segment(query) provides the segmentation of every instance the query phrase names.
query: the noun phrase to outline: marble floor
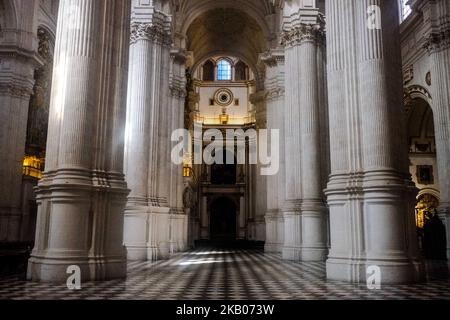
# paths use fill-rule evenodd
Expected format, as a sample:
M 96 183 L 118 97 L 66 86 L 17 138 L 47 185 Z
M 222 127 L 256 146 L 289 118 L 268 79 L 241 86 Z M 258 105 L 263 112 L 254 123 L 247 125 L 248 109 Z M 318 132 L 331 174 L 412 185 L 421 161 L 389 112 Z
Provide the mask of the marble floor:
M 283 261 L 277 254 L 266 254 L 256 250 L 221 249 L 210 249 L 206 248 L 174 255 L 170 260 L 154 262 L 129 262 L 128 267 L 128 275 L 126 279 L 101 282 L 82 283 L 82 290 L 71 291 L 64 285 L 57 286 L 49 284 L 27 282 L 20 276 L 9 276 L 0 278 L 0 300 L 58 299 L 68 300 L 75 299 L 102 300 L 115 299 L 152 300 L 156 299 L 169 300 L 241 300 L 280 299 L 284 300 L 299 299 L 393 299 L 397 300 L 410 299 L 441 299 L 450 300 L 450 279 L 446 277 L 428 278 L 427 282 L 413 285 L 397 285 L 385 286 L 378 290 L 368 290 L 367 286 L 325 281 L 325 263 L 299 263 Z

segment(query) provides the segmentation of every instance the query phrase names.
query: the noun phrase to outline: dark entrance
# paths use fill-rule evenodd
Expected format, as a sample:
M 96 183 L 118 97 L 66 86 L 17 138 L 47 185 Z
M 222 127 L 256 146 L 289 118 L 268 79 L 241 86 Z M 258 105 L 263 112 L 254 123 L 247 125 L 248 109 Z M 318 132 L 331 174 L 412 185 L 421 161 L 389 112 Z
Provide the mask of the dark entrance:
M 232 242 L 236 240 L 236 229 L 237 225 L 236 221 L 237 217 L 236 207 L 234 203 L 230 198 L 222 197 L 215 200 L 212 204 L 210 210 L 210 226 L 211 240 L 219 242 Z

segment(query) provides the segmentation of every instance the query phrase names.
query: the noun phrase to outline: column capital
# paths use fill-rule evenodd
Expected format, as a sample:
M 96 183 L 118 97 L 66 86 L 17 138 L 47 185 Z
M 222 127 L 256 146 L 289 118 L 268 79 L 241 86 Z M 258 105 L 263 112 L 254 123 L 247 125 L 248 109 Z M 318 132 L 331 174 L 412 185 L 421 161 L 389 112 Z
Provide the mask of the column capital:
M 150 23 L 144 22 L 132 22 L 131 27 L 131 34 L 130 43 L 131 45 L 141 40 L 145 40 L 164 45 L 169 46 L 173 43 L 169 32 L 165 29 L 163 25 L 157 23 L 149 22 Z
M 429 35 L 426 37 L 425 42 L 423 46 L 428 52 L 429 54 L 437 52 L 448 49 L 450 48 L 450 29 L 448 29 L 441 32 L 433 32 Z
M 292 47 L 300 45 L 306 42 L 312 42 L 318 45 L 325 45 L 325 29 L 324 24 L 320 23 L 314 24 L 302 24 L 302 23 L 295 26 L 288 30 L 284 30 L 281 35 L 281 45 L 287 47 Z

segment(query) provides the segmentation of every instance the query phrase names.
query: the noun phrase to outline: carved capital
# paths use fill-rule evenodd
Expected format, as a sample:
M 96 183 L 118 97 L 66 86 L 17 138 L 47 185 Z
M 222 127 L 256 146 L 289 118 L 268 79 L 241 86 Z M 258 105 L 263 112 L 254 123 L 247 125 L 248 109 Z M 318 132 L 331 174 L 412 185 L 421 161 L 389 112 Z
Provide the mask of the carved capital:
M 439 52 L 440 51 L 445 50 L 450 48 L 450 29 L 449 29 L 439 32 L 434 32 L 432 33 L 427 37 L 423 46 L 429 53 Z
M 33 91 L 31 87 L 28 87 L 16 84 L 0 84 L 0 95 L 5 95 L 19 98 L 28 99 L 29 99 Z
M 131 25 L 131 34 L 130 43 L 133 44 L 140 40 L 144 40 L 163 45 L 170 46 L 172 42 L 170 35 L 164 28 L 163 26 L 158 24 L 137 22 L 133 22 Z
M 300 45 L 306 42 L 313 42 L 318 45 L 325 45 L 325 30 L 323 24 L 315 24 L 311 25 L 305 24 L 299 24 L 291 29 L 283 31 L 281 38 L 281 45 L 287 47 L 291 47 Z

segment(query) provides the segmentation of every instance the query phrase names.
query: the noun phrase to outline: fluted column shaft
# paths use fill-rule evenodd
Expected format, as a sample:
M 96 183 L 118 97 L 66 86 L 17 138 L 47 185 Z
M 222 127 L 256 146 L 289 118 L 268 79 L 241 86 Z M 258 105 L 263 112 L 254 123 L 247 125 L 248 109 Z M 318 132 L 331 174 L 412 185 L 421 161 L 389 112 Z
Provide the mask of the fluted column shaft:
M 279 130 L 280 141 L 270 141 L 270 144 L 278 143 L 280 148 L 280 164 L 278 173 L 267 177 L 267 209 L 265 217 L 266 229 L 265 252 L 280 252 L 284 242 L 284 227 L 283 218 L 281 210 L 284 204 L 284 200 L 285 196 L 284 191 L 285 188 L 284 183 L 285 170 L 284 165 L 284 74 L 284 51 L 275 49 L 261 55 L 260 58 L 266 65 L 266 83 L 267 127 L 268 130 Z
M 296 199 L 288 198 L 288 204 L 294 205 L 294 211 L 290 210 L 286 212 L 285 217 L 286 232 L 285 237 L 285 247 L 283 251 L 283 257 L 287 259 L 310 261 L 324 261 L 327 251 L 327 224 L 326 207 L 324 201 L 322 171 L 323 152 L 321 129 L 321 117 L 325 117 L 319 96 L 320 88 L 323 84 L 323 76 L 319 76 L 319 72 L 324 70 L 318 66 L 324 63 L 323 58 L 319 49 L 323 41 L 323 27 L 319 23 L 311 25 L 300 24 L 284 34 L 284 39 L 286 46 L 286 65 L 297 67 L 286 69 L 286 94 L 287 104 L 291 106 L 286 115 L 286 137 L 291 136 L 291 139 L 286 139 L 286 156 L 291 158 L 287 159 L 286 170 L 286 180 L 294 172 L 297 179 L 295 187 Z M 288 182 L 286 192 L 289 196 L 289 188 L 293 187 Z
M 187 249 L 187 234 L 185 230 L 187 227 L 187 218 L 183 206 L 183 194 L 184 190 L 183 173 L 182 165 L 173 164 L 170 158 L 170 147 L 167 153 L 167 164 L 169 165 L 170 177 L 170 183 L 167 183 L 167 177 L 164 182 L 169 186 L 169 205 L 171 209 L 171 213 L 172 217 L 171 222 L 171 246 L 175 252 Z M 184 110 L 185 106 L 186 90 L 185 65 L 186 57 L 183 51 L 174 49 L 171 53 L 170 74 L 170 110 L 167 111 L 168 117 L 168 124 L 166 128 L 168 137 L 167 141 L 169 141 L 173 131 L 179 129 L 184 128 L 184 119 L 185 115 Z M 168 142 L 169 147 L 175 145 Z
M 436 1 L 436 7 L 435 12 L 438 16 L 436 20 L 437 24 L 433 29 L 427 44 L 430 57 L 431 64 L 432 86 L 431 86 L 435 131 L 437 154 L 437 161 L 439 178 L 440 198 L 439 215 L 446 228 L 447 250 L 447 259 L 450 259 L 450 80 L 449 76 L 450 72 L 450 34 L 448 28 L 450 21 L 450 4 L 444 0 Z
M 34 71 L 42 62 L 35 51 L 37 42 L 36 31 L 32 23 L 22 23 L 26 20 L 32 21 L 37 18 L 39 4 L 38 0 L 30 0 L 15 9 L 28 10 L 27 15 L 20 15 L 16 17 L 14 6 L 8 5 L 3 6 L 7 2 L 2 2 L 2 25 L 0 47 L 0 146 L 0 242 L 12 242 L 21 241 L 21 227 L 23 216 L 21 200 L 23 172 L 23 163 L 25 151 L 28 113 L 31 95 L 33 91 L 34 81 Z
M 131 190 L 128 199 L 128 205 L 147 206 L 148 202 L 149 149 L 150 133 L 148 129 L 153 119 L 153 114 L 148 106 L 153 96 L 151 89 L 155 80 L 153 75 L 154 61 L 153 62 L 154 52 L 153 48 L 154 44 L 151 41 L 140 39 L 130 45 L 130 62 L 128 88 L 127 117 L 127 126 L 125 156 L 125 172 L 128 186 Z
M 167 16 L 163 13 L 155 10 L 152 4 L 142 4 L 134 1 L 134 7 L 131 27 L 130 70 L 128 89 L 127 120 L 126 130 L 127 134 L 125 153 L 125 171 L 128 183 L 131 190 L 125 213 L 125 220 L 124 241 L 128 251 L 128 259 L 135 260 L 153 260 L 167 256 L 169 252 L 170 225 L 169 220 L 169 185 L 166 178 L 170 175 L 170 151 L 168 146 L 170 139 L 168 131 L 170 102 L 168 93 L 169 87 L 169 65 L 170 53 L 169 46 L 171 41 L 167 25 Z
M 12 79 L 5 78 L 0 81 L 0 194 L 0 242 L 9 242 L 20 241 L 21 203 L 21 194 L 23 171 L 23 162 L 25 151 L 28 111 L 33 85 L 33 65 L 32 61 L 23 61 L 7 58 L 8 62 L 3 64 L 10 63 L 18 74 L 14 74 Z
M 123 246 L 123 211 L 128 191 L 124 179 L 122 162 L 125 118 L 125 86 L 128 64 L 128 58 L 130 1 L 117 0 L 94 1 L 86 0 L 68 0 L 60 3 L 59 10 L 49 127 L 46 169 L 44 177 L 39 184 L 37 194 L 38 210 L 36 244 L 29 262 L 28 276 L 33 280 L 48 281 L 63 281 L 67 278 L 66 269 L 68 265 L 78 265 L 82 272 L 82 279 L 91 280 L 107 279 L 126 276 L 125 252 Z
M 327 278 L 355 282 L 366 282 L 368 266 L 375 265 L 381 269 L 381 283 L 408 282 L 416 280 L 421 266 L 418 260 L 417 241 L 415 230 L 413 203 L 415 189 L 408 173 L 408 156 L 404 129 L 405 123 L 402 100 L 401 63 L 399 43 L 398 3 L 394 1 L 384 0 L 331 0 L 327 3 L 327 38 L 331 160 L 332 171 L 326 192 L 330 209 L 331 249 L 327 263 Z M 370 6 L 377 6 L 384 14 L 381 20 L 381 29 L 370 28 L 368 24 L 367 13 Z
M 285 227 L 284 242 L 282 250 L 282 255 L 284 259 L 295 260 L 300 260 L 301 256 L 300 250 L 301 246 L 301 223 L 300 210 L 301 188 L 301 160 L 298 156 L 300 152 L 299 101 L 300 101 L 298 84 L 300 75 L 298 46 L 290 46 L 285 49 L 285 64 L 289 66 L 285 71 L 285 102 L 286 110 L 284 114 L 285 130 L 285 191 L 286 193 L 284 205 L 282 209 Z
M 324 84 L 319 82 L 319 70 L 318 63 L 323 64 L 324 62 L 318 48 L 322 41 L 320 32 L 318 29 L 314 38 L 306 40 L 304 44 L 300 47 L 301 63 L 300 67 L 305 76 L 300 83 L 300 101 L 301 155 L 302 193 L 302 202 L 301 206 L 302 218 L 302 243 L 301 256 L 303 261 L 324 261 L 328 250 L 327 244 L 326 211 L 324 200 L 322 180 L 322 153 L 323 153 L 321 137 L 321 126 L 320 116 L 324 117 L 323 108 L 320 104 L 319 95 L 320 90 L 319 86 Z

